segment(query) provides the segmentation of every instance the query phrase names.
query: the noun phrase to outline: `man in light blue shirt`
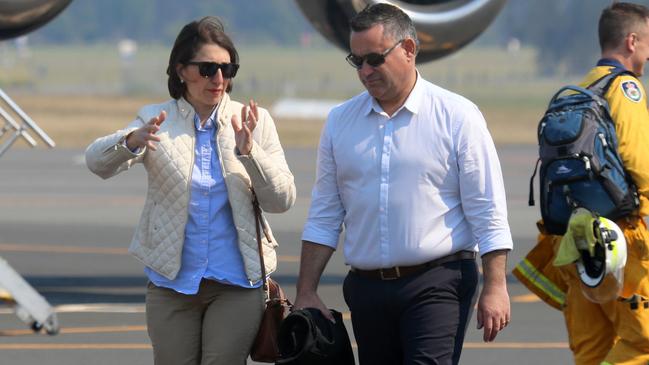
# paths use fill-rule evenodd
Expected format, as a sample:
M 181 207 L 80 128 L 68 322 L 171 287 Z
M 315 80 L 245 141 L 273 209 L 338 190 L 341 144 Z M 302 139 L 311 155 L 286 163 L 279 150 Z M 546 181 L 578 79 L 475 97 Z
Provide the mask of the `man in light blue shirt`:
M 477 107 L 465 98 L 436 86 L 421 78 L 415 67 L 417 44 L 416 32 L 408 16 L 393 5 L 380 4 L 367 7 L 351 21 L 351 52 L 346 59 L 356 70 L 367 91 L 331 110 L 319 144 L 317 173 L 308 220 L 304 228 L 302 254 L 295 307 L 317 307 L 330 317 L 316 291 L 320 276 L 337 245 L 343 225 L 346 229 L 343 247 L 346 263 L 352 267 L 342 288 L 350 311 L 361 364 L 458 364 L 466 329 L 477 295 L 478 275 L 475 257 L 478 251 L 482 258 L 484 282 L 477 309 L 478 325 L 484 328 L 484 341 L 492 341 L 510 320 L 510 307 L 505 278 L 506 258 L 513 245 L 508 223 L 504 187 L 499 161 L 484 119 Z

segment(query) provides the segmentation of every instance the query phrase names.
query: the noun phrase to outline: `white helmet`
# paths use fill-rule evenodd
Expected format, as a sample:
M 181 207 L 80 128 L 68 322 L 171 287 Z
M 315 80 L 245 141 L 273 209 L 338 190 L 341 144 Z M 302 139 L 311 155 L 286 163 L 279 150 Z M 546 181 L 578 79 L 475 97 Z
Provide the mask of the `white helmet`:
M 580 250 L 580 258 L 576 263 L 577 271 L 580 279 L 582 291 L 587 299 L 593 302 L 602 303 L 612 300 L 618 297 L 622 291 L 627 252 L 626 240 L 622 231 L 613 221 L 603 217 L 597 217 L 593 222 L 593 235 L 596 243 L 592 254 L 590 250 Z

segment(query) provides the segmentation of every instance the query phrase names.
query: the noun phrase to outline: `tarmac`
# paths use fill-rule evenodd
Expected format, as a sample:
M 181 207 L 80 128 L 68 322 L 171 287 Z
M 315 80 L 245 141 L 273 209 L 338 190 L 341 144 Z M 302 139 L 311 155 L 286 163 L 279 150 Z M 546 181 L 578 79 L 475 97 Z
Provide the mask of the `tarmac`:
M 141 264 L 126 252 L 143 204 L 146 182 L 144 169 L 140 166 L 105 181 L 90 173 L 85 166 L 82 150 L 39 149 L 11 149 L 0 158 L 0 254 L 36 289 L 56 308 L 61 328 L 60 334 L 53 336 L 33 332 L 14 315 L 10 307 L 0 304 L 0 364 L 17 365 L 125 364 L 136 365 L 154 363 L 144 317 L 144 290 L 146 281 Z M 512 321 L 493 343 L 483 343 L 481 331 L 477 330 L 474 313 L 465 341 L 461 364 L 536 365 L 573 363 L 561 313 L 540 302 L 509 274 L 508 283 L 512 304 Z M 287 160 L 295 176 L 298 192 L 297 204 L 287 213 L 268 216 L 279 243 L 279 269 L 273 276 L 280 282 L 290 298 L 294 297 L 299 263 L 301 230 L 307 213 L 314 176 L 316 155 L 314 149 L 286 149 Z M 536 159 L 536 145 L 504 145 L 498 147 L 507 193 L 510 223 L 515 247 L 509 258 L 508 271 L 534 246 L 536 234 L 535 222 L 539 217 L 539 207 L 527 207 L 529 181 Z M 348 269 L 339 250 L 333 257 L 322 278 L 319 293 L 329 307 L 342 311 L 345 315 L 345 324 L 353 339 L 348 310 L 343 300 L 341 286 Z

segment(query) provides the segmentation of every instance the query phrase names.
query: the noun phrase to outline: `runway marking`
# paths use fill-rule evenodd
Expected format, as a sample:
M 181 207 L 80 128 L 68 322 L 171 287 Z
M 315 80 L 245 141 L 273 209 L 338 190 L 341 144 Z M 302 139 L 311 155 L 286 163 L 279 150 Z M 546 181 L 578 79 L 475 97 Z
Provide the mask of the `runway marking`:
M 114 333 L 137 332 L 142 332 L 147 330 L 146 325 L 135 325 L 133 326 L 115 326 L 93 327 L 65 327 L 61 328 L 59 334 L 81 334 L 104 333 Z M 13 337 L 30 335 L 34 335 L 36 333 L 30 329 L 12 329 L 10 330 L 0 330 L 0 336 L 9 336 Z
M 58 350 L 109 349 L 150 349 L 150 344 L 111 344 L 107 343 L 89 344 L 38 343 L 24 343 L 22 344 L 0 344 L 0 350 Z M 491 343 L 477 342 L 465 342 L 463 347 L 466 349 L 497 349 L 501 350 L 508 349 L 568 349 L 568 343 L 564 342 L 495 342 Z M 86 327 L 73 327 L 61 328 L 60 335 L 73 334 L 123 333 L 130 332 L 146 332 L 147 328 L 146 325 L 132 325 L 130 326 L 108 326 Z M 13 337 L 35 335 L 34 331 L 27 329 L 0 330 L 0 337 L 5 336 L 11 336 Z M 349 312 L 343 315 L 343 319 L 349 319 Z M 356 342 L 352 342 L 352 347 L 357 348 Z
M 57 245 L 36 244 L 26 243 L 0 243 L 0 252 L 28 252 L 51 253 L 63 253 L 86 254 L 97 254 L 120 255 L 128 255 L 128 248 L 110 247 L 89 247 L 79 246 Z M 278 260 L 281 262 L 299 262 L 300 257 L 296 255 L 278 255 Z
M 90 196 L 66 195 L 55 196 L 49 195 L 36 195 L 32 194 L 26 195 L 16 195 L 0 194 L 0 205 L 21 206 L 86 206 L 91 205 L 112 206 L 131 206 L 140 207 L 144 205 L 144 197 L 138 195 L 136 196 L 121 195 L 113 196 L 98 196 L 94 195 Z
M 147 343 L 24 343 L 20 344 L 0 344 L 0 350 L 94 350 L 151 350 L 151 345 Z M 495 350 L 516 349 L 547 349 L 551 350 L 562 349 L 568 349 L 568 344 L 561 342 L 515 343 L 511 342 L 505 343 L 499 343 L 464 343 L 464 349 L 491 349 Z M 353 342 L 352 347 L 357 349 L 357 344 Z
M 527 294 L 523 295 L 511 296 L 511 301 L 515 303 L 527 303 L 540 302 L 541 300 L 537 295 L 533 294 Z
M 300 261 L 300 256 L 296 255 L 278 255 L 278 260 L 281 262 L 288 262 L 299 263 Z
M 115 326 L 93 327 L 78 327 L 62 328 L 60 331 L 61 334 L 71 334 L 104 333 L 114 333 L 135 332 L 139 332 L 146 331 L 147 329 L 146 325 L 132 325 L 130 326 Z
M 0 251 L 11 252 L 29 252 L 52 253 L 66 253 L 89 254 L 99 254 L 122 255 L 128 255 L 128 248 L 94 247 L 71 246 L 61 245 L 28 244 L 2 243 L 0 246 Z
M 145 313 L 145 305 L 115 304 L 71 304 L 67 305 L 60 305 L 55 307 L 55 312 L 60 313 Z
M 100 303 L 95 304 L 68 304 L 55 306 L 53 310 L 57 313 L 113 313 L 132 314 L 145 313 L 145 304 L 124 304 Z M 14 314 L 14 309 L 11 307 L 0 307 L 0 314 Z
M 75 304 L 59 305 L 54 307 L 55 313 L 103 313 L 126 314 L 134 314 L 145 313 L 145 304 L 100 304 Z M 14 310 L 10 307 L 0 308 L 0 315 L 5 314 L 14 314 Z M 351 320 L 351 312 L 342 312 L 342 318 L 347 321 Z
M 38 350 L 151 350 L 151 345 L 144 343 L 95 343 L 76 344 L 54 343 L 26 343 L 22 344 L 0 344 L 0 350 L 31 350 L 29 351 Z
M 567 342 L 495 342 L 491 343 L 471 342 L 465 342 L 463 348 L 468 349 L 537 349 L 568 349 L 569 347 Z

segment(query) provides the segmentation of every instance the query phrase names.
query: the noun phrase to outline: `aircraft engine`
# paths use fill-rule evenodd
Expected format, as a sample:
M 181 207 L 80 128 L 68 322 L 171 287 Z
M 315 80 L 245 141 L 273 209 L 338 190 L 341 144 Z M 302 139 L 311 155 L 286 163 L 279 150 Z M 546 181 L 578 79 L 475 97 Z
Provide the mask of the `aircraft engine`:
M 506 0 L 349 0 L 296 0 L 304 15 L 325 38 L 345 51 L 349 52 L 349 39 L 350 33 L 349 20 L 366 6 L 380 2 L 388 3 L 398 6 L 410 16 L 414 23 L 417 30 L 420 43 L 420 49 L 416 62 L 427 62 L 447 55 L 461 48 L 477 37 L 492 21 L 503 6 Z
M 73 0 L 0 0 L 0 41 L 16 37 L 27 33 L 45 24 L 59 14 Z

